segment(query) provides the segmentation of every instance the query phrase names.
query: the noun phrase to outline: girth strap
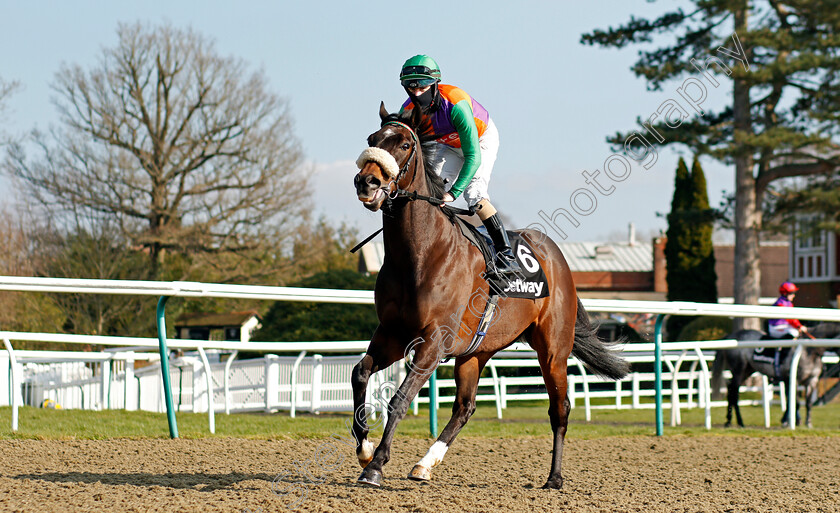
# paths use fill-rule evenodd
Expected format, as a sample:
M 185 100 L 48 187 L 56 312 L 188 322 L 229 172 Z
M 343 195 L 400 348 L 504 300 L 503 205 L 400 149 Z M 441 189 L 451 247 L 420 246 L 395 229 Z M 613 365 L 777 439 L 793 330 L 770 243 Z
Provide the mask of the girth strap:
M 477 350 L 487 334 L 487 330 L 495 313 L 499 296 L 494 294 L 493 293 L 488 300 L 476 331 L 470 344 L 466 351 L 459 356 L 466 356 L 471 354 Z

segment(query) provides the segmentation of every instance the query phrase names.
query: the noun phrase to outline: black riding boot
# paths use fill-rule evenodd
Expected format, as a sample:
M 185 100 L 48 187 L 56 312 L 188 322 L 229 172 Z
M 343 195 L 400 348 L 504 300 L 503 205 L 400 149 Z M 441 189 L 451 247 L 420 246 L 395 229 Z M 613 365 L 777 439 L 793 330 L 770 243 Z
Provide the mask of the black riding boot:
M 487 229 L 495 247 L 495 263 L 498 273 L 503 274 L 521 274 L 522 271 L 513 253 L 509 238 L 500 218 L 498 212 L 482 222 Z

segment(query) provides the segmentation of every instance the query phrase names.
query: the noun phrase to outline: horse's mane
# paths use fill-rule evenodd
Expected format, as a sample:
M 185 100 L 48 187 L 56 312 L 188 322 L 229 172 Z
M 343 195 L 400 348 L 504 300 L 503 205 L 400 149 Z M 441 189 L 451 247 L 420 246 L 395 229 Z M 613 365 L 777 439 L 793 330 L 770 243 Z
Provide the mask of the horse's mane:
M 442 178 L 435 173 L 431 168 L 426 167 L 425 163 L 429 158 L 434 149 L 433 147 L 424 147 L 421 145 L 422 150 L 421 153 L 423 168 L 425 172 L 426 180 L 429 191 L 429 195 L 435 198 L 442 199 L 445 193 L 445 185 Z
M 422 165 L 425 172 L 426 183 L 429 190 L 429 195 L 434 198 L 441 199 L 443 198 L 446 191 L 443 179 L 435 173 L 432 169 L 425 166 L 425 162 L 434 148 L 430 147 L 424 147 L 421 145 L 422 150 L 420 154 L 421 158 L 420 164 Z M 454 221 L 455 213 L 448 208 L 439 209 L 451 220 Z

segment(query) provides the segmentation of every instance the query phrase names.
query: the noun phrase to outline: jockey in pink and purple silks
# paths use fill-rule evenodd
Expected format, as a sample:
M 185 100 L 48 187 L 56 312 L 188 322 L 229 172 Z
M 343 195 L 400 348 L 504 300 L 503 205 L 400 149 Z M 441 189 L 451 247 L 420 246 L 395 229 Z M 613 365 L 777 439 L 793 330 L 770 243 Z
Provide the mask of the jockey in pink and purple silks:
M 807 333 L 807 328 L 801 324 L 799 320 L 795 319 L 773 319 L 769 321 L 769 335 L 773 338 L 798 338 L 800 333 Z M 793 307 L 793 300 L 795 293 L 799 290 L 797 286 L 790 282 L 783 282 L 779 288 L 780 296 L 776 301 L 773 306 Z
M 422 117 L 417 136 L 426 141 L 423 145 L 426 167 L 431 169 L 444 180 L 448 189 L 442 200 L 449 203 L 463 194 L 468 205 L 473 207 L 487 229 L 495 247 L 495 264 L 498 272 L 502 274 L 522 273 L 513 253 L 508 235 L 496 210 L 489 200 L 488 187 L 499 144 L 498 132 L 486 109 L 467 93 L 454 86 L 440 83 L 440 68 L 432 58 L 425 55 L 417 55 L 407 60 L 401 69 L 400 81 L 410 98 L 403 104 L 401 112 L 419 108 Z

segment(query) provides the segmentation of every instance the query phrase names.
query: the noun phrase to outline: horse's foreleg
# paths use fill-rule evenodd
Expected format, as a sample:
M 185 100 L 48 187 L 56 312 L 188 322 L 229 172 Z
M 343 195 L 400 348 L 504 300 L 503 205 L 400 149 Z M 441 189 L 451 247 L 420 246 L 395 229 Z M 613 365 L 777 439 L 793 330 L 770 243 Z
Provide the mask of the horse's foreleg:
M 354 411 L 352 425 L 352 433 L 356 443 L 356 454 L 361 466 L 366 467 L 373 457 L 374 445 L 367 438 L 369 431 L 367 423 L 368 405 L 366 401 L 367 384 L 371 375 L 380 370 L 387 367 L 403 355 L 394 351 L 395 344 L 388 344 L 389 340 L 377 329 L 366 354 L 353 370 L 351 380 L 354 402 Z
M 807 384 L 805 389 L 806 425 L 809 428 L 813 428 L 811 420 L 811 410 L 812 406 L 816 400 L 817 396 L 817 392 L 818 378 L 812 378 Z
M 431 469 L 440 462 L 457 435 L 475 411 L 475 398 L 480 374 L 490 355 L 482 355 L 481 357 L 473 356 L 463 359 L 456 359 L 455 370 L 456 395 L 452 410 L 452 416 L 443 431 L 424 457 L 417 463 L 409 473 L 408 478 L 417 481 L 429 481 Z
M 415 357 L 407 376 L 390 400 L 388 407 L 389 411 L 388 420 L 383 432 L 382 438 L 369 464 L 365 467 L 357 481 L 361 483 L 377 486 L 381 484 L 383 466 L 390 460 L 390 449 L 397 426 L 406 414 L 409 405 L 425 383 L 439 362 L 438 351 L 425 351 L 423 357 Z
M 727 419 L 725 427 L 730 427 L 732 420 L 732 412 L 734 410 L 738 426 L 744 429 L 744 425 L 738 402 L 739 402 L 740 386 L 744 381 L 752 372 L 752 368 L 744 363 L 736 364 L 733 361 L 730 370 L 732 374 L 732 378 L 729 384 L 727 400 Z

